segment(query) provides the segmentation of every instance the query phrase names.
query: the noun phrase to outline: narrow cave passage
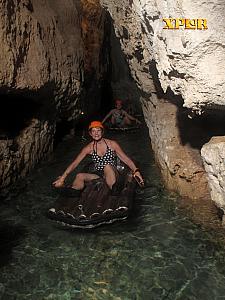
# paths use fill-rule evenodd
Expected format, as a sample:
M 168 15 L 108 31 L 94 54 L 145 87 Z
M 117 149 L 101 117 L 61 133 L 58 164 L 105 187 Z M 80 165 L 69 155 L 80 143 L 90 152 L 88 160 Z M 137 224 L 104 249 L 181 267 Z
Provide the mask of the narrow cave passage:
M 115 33 L 112 19 L 108 11 L 106 14 L 105 29 L 105 36 L 100 54 L 100 61 L 102 65 L 104 65 L 105 70 L 103 73 L 104 76 L 97 80 L 95 71 L 92 70 L 84 74 L 83 90 L 80 101 L 80 107 L 84 114 L 79 116 L 76 120 L 69 121 L 65 119 L 58 121 L 56 125 L 56 129 L 54 145 L 57 145 L 66 137 L 77 135 L 87 134 L 87 127 L 91 120 L 103 120 L 104 116 L 113 108 L 115 107 L 115 100 L 120 99 L 123 103 L 123 107 L 126 111 L 140 119 L 144 125 L 145 124 L 140 101 L 140 92 L 134 80 L 131 75 L 129 67 L 124 54 L 121 48 L 120 42 Z
M 83 50 L 83 60 L 81 63 L 83 70 L 81 70 L 82 76 L 82 91 L 80 97 L 80 101 L 82 109 L 86 117 L 80 119 L 76 124 L 77 128 L 87 125 L 91 119 L 101 119 L 114 105 L 115 99 L 119 98 L 124 102 L 125 108 L 128 106 L 134 108 L 133 111 L 141 112 L 141 108 L 139 102 L 139 92 L 136 85 L 131 78 L 129 67 L 124 54 L 121 49 L 121 44 L 115 33 L 114 22 L 110 14 L 99 1 L 80 1 L 79 7 L 81 34 Z

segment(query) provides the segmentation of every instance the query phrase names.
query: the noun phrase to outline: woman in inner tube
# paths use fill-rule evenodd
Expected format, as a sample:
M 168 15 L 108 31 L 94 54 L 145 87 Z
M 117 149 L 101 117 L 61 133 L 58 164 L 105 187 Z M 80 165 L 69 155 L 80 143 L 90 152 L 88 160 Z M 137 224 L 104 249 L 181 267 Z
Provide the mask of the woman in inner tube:
M 132 121 L 136 122 L 136 124 L 141 124 L 141 122 L 137 119 L 129 114 L 121 107 L 123 107 L 123 103 L 120 99 L 116 99 L 118 100 L 115 100 L 115 108 L 110 111 L 105 117 L 102 122 L 104 124 L 110 117 L 110 121 L 113 127 L 114 126 L 120 128 L 128 126 L 132 124 Z
M 116 167 L 116 155 L 132 170 L 133 175 L 140 185 L 144 186 L 144 181 L 141 174 L 139 170 L 134 163 L 124 152 L 116 141 L 108 139 L 103 138 L 104 130 L 103 124 L 99 121 L 92 121 L 89 126 L 89 133 L 92 139 L 90 143 L 81 150 L 74 160 L 67 168 L 61 176 L 57 178 L 57 180 L 53 182 L 53 185 L 58 188 L 63 186 L 66 178 L 78 165 L 87 155 L 91 155 L 92 160 L 94 164 L 96 170 L 95 174 L 87 173 L 78 173 L 75 178 L 72 184 L 72 188 L 78 191 L 78 195 L 84 187 L 86 182 L 102 177 L 104 178 L 108 186 L 112 192 L 112 195 L 116 189 L 116 181 L 118 174 Z

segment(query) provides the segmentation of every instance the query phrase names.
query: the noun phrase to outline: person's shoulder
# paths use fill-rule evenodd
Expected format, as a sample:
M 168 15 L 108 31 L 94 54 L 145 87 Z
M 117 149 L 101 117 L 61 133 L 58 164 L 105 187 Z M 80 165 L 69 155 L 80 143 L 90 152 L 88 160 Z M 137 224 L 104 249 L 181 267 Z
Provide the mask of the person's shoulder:
M 107 144 L 111 144 L 114 140 L 106 138 L 104 138 L 104 139 Z
M 90 143 L 83 147 L 82 151 L 87 154 L 90 154 L 92 150 L 93 146 L 93 142 L 90 142 Z
M 109 139 L 105 139 L 106 143 L 112 148 L 113 148 L 117 145 L 119 144 L 114 140 Z

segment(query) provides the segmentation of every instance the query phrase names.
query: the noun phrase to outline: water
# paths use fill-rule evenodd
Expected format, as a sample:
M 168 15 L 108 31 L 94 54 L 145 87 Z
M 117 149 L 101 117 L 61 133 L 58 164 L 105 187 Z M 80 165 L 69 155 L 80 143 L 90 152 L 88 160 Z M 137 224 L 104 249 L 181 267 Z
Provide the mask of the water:
M 225 270 L 224 263 L 225 251 L 213 233 L 207 231 L 192 223 L 190 219 L 176 206 L 176 198 L 164 190 L 150 151 L 146 132 L 140 137 L 140 132 L 127 134 L 114 135 L 128 154 L 139 162 L 148 186 L 143 190 L 137 190 L 134 213 L 128 221 L 102 227 L 92 231 L 66 230 L 56 225 L 45 217 L 45 212 L 57 197 L 50 187 L 51 181 L 62 172 L 82 146 L 79 138 L 65 142 L 59 146 L 50 160 L 38 166 L 30 176 L 20 183 L 0 207 L 1 224 L 0 229 L 0 299 L 7 300 L 20 300 L 24 299 L 41 300 L 49 299 L 56 300 L 111 300 L 158 300 L 171 299 L 187 300 L 195 299 L 200 300 L 225 299 Z

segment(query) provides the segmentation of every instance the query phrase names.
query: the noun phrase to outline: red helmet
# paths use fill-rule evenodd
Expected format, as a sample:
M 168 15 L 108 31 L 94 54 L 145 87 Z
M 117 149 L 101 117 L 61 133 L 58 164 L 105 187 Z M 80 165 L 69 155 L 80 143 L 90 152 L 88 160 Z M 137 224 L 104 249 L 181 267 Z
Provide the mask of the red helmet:
M 97 121 L 92 121 L 89 126 L 88 129 L 89 130 L 93 128 L 100 127 L 98 128 L 104 129 L 104 127 L 102 123 L 103 122 Z

